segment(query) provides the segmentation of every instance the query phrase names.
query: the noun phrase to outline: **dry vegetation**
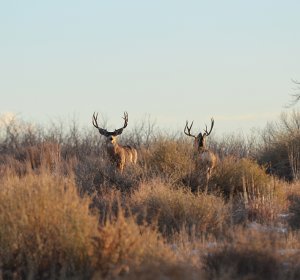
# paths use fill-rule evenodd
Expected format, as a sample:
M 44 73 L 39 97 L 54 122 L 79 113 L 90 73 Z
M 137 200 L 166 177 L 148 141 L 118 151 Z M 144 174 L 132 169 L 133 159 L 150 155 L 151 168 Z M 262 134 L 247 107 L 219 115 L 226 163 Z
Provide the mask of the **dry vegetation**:
M 119 140 L 136 147 L 139 153 L 138 165 L 128 167 L 121 175 L 110 165 L 100 136 L 92 131 L 81 132 L 74 122 L 68 129 L 60 125 L 53 124 L 48 130 L 25 123 L 17 119 L 1 126 L 0 141 L 0 279 L 300 279 L 300 181 L 300 152 L 299 113 L 293 112 L 289 115 L 283 115 L 278 123 L 267 126 L 256 138 L 245 139 L 235 136 L 228 136 L 220 140 L 212 139 L 209 144 L 219 157 L 219 161 L 210 181 L 208 194 L 195 192 L 193 173 L 195 168 L 190 143 L 180 136 L 161 135 L 151 124 L 143 125 L 128 132 Z

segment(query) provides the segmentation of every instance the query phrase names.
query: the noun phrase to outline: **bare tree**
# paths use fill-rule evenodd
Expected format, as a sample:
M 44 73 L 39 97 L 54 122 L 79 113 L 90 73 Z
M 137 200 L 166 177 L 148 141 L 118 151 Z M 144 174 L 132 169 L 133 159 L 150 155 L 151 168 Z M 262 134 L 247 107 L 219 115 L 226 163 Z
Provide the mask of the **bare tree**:
M 261 135 L 262 145 L 258 152 L 257 157 L 262 164 L 267 164 L 269 172 L 273 173 L 281 177 L 289 179 L 298 180 L 300 177 L 300 112 L 296 110 L 288 113 L 282 113 L 278 122 L 271 123 L 270 122 Z
M 289 108 L 295 105 L 300 99 L 300 82 L 296 80 L 292 80 L 292 81 L 296 86 L 297 87 L 293 89 L 297 92 L 293 94 L 291 94 L 292 98 L 292 102 L 291 100 L 290 103 L 285 107 Z

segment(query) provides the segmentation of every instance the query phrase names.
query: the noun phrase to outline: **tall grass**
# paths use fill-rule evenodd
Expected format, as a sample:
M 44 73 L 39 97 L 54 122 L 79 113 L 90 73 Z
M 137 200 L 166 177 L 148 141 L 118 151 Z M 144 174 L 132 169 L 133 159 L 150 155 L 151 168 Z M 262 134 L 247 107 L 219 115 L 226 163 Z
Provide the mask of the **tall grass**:
M 190 232 L 195 231 L 198 235 L 210 233 L 217 234 L 221 232 L 228 219 L 228 209 L 223 199 L 214 195 L 205 195 L 203 194 L 196 196 L 188 189 L 180 188 L 173 188 L 170 184 L 157 180 L 142 184 L 140 188 L 132 194 L 130 201 L 131 209 L 133 209 L 133 213 L 136 213 L 144 218 L 150 223 L 153 221 L 157 221 L 160 231 L 168 235 L 179 231 L 185 229 Z
M 297 230 L 300 229 L 300 181 L 299 181 L 292 184 L 290 184 L 286 186 L 287 190 L 287 199 L 289 203 L 288 206 L 288 210 L 289 214 L 288 219 L 289 226 L 293 229 Z
M 142 155 L 143 159 L 143 164 L 148 170 L 149 175 L 153 177 L 157 177 L 158 176 L 168 180 L 169 181 L 175 183 L 179 181 L 192 170 L 193 166 L 193 161 L 191 155 L 191 150 L 187 143 L 183 141 L 179 140 L 171 140 L 162 138 L 153 143 L 153 144 L 148 150 L 144 151 Z
M 286 235 L 279 232 L 269 231 L 263 231 L 247 229 L 238 227 L 229 233 L 228 238 L 218 244 L 218 245 L 208 249 L 202 256 L 203 265 L 209 279 L 262 279 L 266 280 L 283 279 L 296 279 L 299 275 L 299 235 Z
M 163 262 L 176 262 L 177 258 L 158 233 L 155 228 L 144 225 L 137 225 L 133 217 L 125 218 L 123 211 L 120 210 L 117 217 L 112 220 L 106 220 L 105 224 L 101 227 L 99 236 L 96 240 L 96 252 L 98 252 L 96 266 L 101 272 L 102 275 L 107 276 L 107 275 L 116 276 L 121 273 L 128 272 L 131 270 L 135 270 L 141 266 L 156 266 Z
M 159 269 L 155 274 L 158 278 L 162 275 L 175 275 L 171 272 L 175 269 L 177 275 L 188 275 L 192 268 L 188 263 L 173 252 L 155 226 L 146 224 L 137 224 L 133 216 L 126 217 L 121 205 L 117 215 L 105 215 L 103 220 L 96 212 L 89 210 L 92 202 L 89 197 L 79 195 L 74 178 L 54 175 L 45 170 L 37 173 L 29 172 L 21 178 L 11 172 L 4 174 L 0 182 L 0 276 L 7 280 L 13 277 L 35 279 L 43 278 L 47 279 L 66 278 L 76 277 L 80 279 L 99 278 L 114 278 L 125 273 L 129 277 L 136 277 L 148 270 Z
M 219 151 L 224 151 L 209 183 L 211 192 L 207 195 L 194 193 L 181 183 L 187 177 L 191 178 L 194 165 L 191 155 L 191 145 L 179 138 L 153 137 L 150 127 L 145 137 L 127 137 L 134 144 L 138 143 L 139 161 L 135 167 L 126 169 L 123 174 L 118 174 L 109 166 L 102 148 L 102 140 L 97 133 L 81 134 L 74 123 L 68 131 L 56 128 L 47 132 L 30 130 L 29 125 L 25 131 L 9 125 L 0 140 L 0 279 L 122 279 L 281 279 L 298 279 L 300 274 L 299 245 L 300 190 L 299 182 L 287 183 L 266 174 L 267 170 L 252 159 L 241 157 L 256 154 L 240 141 L 223 139 Z M 29 145 L 37 145 L 47 140 L 59 142 L 61 146 L 61 161 L 56 171 L 41 165 L 33 171 L 24 152 Z
M 0 258 L 3 264 L 4 269 L 10 270 L 14 266 L 18 267 L 21 273 L 32 275 L 42 272 L 44 269 L 56 271 L 58 269 L 67 273 L 73 273 L 84 268 L 89 262 L 89 255 L 93 252 L 92 239 L 97 233 L 98 217 L 89 213 L 89 208 L 90 200 L 87 198 L 80 198 L 77 194 L 77 189 L 72 178 L 64 178 L 45 173 L 39 175 L 30 173 L 21 178 L 14 175 L 5 176 L 1 179 L 0 186 Z
M 242 193 L 246 192 L 251 195 L 262 194 L 267 194 L 274 190 L 272 188 L 273 182 L 272 177 L 267 175 L 263 167 L 262 167 L 252 160 L 247 158 L 240 159 L 235 157 L 229 156 L 220 161 L 217 166 L 215 170 L 211 179 L 211 185 L 214 185 L 222 191 L 227 196 L 234 193 Z

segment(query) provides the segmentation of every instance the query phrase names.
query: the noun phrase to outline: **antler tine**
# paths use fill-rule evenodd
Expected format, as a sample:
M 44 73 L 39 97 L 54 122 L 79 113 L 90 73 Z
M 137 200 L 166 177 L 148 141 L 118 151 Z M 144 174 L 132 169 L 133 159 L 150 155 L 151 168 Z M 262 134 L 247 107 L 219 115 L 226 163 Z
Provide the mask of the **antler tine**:
M 188 126 L 188 121 L 186 121 L 186 124 L 184 129 L 184 133 L 188 136 L 194 137 L 195 139 L 196 136 L 191 134 L 190 132 L 193 124 L 193 120 L 190 126 Z
M 127 127 L 128 121 L 128 114 L 125 110 L 124 114 L 124 118 L 123 116 L 124 121 L 124 125 L 123 128 Z
M 210 135 L 211 132 L 214 126 L 214 120 L 215 119 L 211 118 L 211 127 L 209 133 L 207 130 L 207 124 L 206 126 L 205 124 L 206 128 L 204 131 L 206 136 Z
M 99 128 L 97 121 L 98 114 L 97 112 L 97 115 L 94 111 L 93 116 L 92 122 L 95 128 L 96 127 L 98 130 Z
M 99 127 L 97 120 L 98 116 L 98 112 L 97 115 L 94 111 L 92 122 L 94 127 L 98 129 L 99 133 L 102 135 L 107 136 L 109 132 L 105 129 Z
M 125 110 L 124 115 L 122 118 L 124 119 L 124 123 L 123 127 L 120 128 L 115 130 L 113 133 L 113 135 L 118 136 L 116 135 L 120 135 L 123 131 L 123 129 L 127 127 L 128 121 L 128 114 Z

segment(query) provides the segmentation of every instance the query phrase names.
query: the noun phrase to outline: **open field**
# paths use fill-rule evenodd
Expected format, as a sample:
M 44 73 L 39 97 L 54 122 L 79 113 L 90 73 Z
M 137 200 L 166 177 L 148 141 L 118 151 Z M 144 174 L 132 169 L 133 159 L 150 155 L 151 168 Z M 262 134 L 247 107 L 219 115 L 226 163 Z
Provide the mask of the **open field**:
M 123 173 L 118 172 L 105 153 L 104 140 L 96 131 L 81 132 L 75 124 L 66 129 L 55 125 L 49 128 L 34 127 L 16 119 L 1 127 L 0 158 L 0 279 L 254 279 L 300 279 L 300 116 L 299 112 L 293 112 L 249 138 L 231 135 L 218 139 L 211 136 L 207 145 L 219 158 L 208 184 L 208 193 L 203 192 L 205 183 L 197 174 L 190 139 L 182 135 L 169 135 L 145 128 L 129 130 L 120 138 L 120 143 L 133 145 L 138 151 L 138 164 L 126 166 Z

